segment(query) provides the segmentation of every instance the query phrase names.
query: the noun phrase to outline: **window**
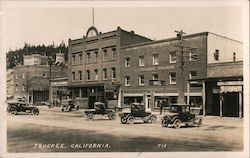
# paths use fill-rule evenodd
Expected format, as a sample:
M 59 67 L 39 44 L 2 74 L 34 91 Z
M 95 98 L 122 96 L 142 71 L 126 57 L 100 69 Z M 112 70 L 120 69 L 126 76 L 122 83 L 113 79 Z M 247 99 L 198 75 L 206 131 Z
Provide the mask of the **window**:
M 18 91 L 18 85 L 16 85 L 16 91 Z
M 144 56 L 139 56 L 139 66 L 145 66 Z
M 98 80 L 98 70 L 96 69 L 94 70 L 95 74 L 95 80 Z
M 237 53 L 233 52 L 233 62 L 237 61 L 236 60 L 236 54 Z
M 75 62 L 75 55 L 72 55 L 72 63 L 74 66 Z
M 191 52 L 190 50 L 189 57 L 189 61 L 197 61 L 197 54 L 194 54 L 196 53 L 192 50 Z
M 145 83 L 144 79 L 144 75 L 139 75 L 139 85 L 144 85 Z
M 214 58 L 217 62 L 219 59 L 219 50 L 217 48 L 214 53 Z
M 79 64 L 82 64 L 82 54 L 79 54 Z
M 152 77 L 153 80 L 158 80 L 158 74 L 153 74 Z
M 174 72 L 172 73 L 170 73 L 169 76 L 169 83 L 172 84 L 176 84 L 176 73 Z
M 107 60 L 107 49 L 103 49 L 103 61 Z
M 106 80 L 107 78 L 107 69 L 105 67 L 103 70 L 103 79 Z
M 169 63 L 176 63 L 176 52 L 170 52 L 169 55 Z
M 82 71 L 79 71 L 79 80 L 82 80 Z
M 75 72 L 72 72 L 72 80 L 75 80 Z
M 125 76 L 125 86 L 130 86 L 130 76 Z
M 25 78 L 25 74 L 23 72 L 22 76 L 23 80 Z
M 87 72 L 87 80 L 90 80 L 90 70 L 85 71 Z
M 95 51 L 95 62 L 99 61 L 98 60 L 98 51 Z
M 90 61 L 90 53 L 87 53 L 87 63 L 91 62 Z
M 22 90 L 25 91 L 25 84 L 22 85 Z
M 116 59 L 116 48 L 112 48 L 112 60 Z
M 153 57 L 153 65 L 159 65 L 159 61 L 158 54 L 154 54 Z
M 189 74 L 189 79 L 195 79 L 193 78 L 197 77 L 197 71 L 190 71 Z
M 125 68 L 131 67 L 130 66 L 130 58 L 125 58 Z
M 18 75 L 16 73 L 15 78 L 18 79 Z
M 116 77 L 116 68 L 112 68 L 112 79 L 115 79 Z

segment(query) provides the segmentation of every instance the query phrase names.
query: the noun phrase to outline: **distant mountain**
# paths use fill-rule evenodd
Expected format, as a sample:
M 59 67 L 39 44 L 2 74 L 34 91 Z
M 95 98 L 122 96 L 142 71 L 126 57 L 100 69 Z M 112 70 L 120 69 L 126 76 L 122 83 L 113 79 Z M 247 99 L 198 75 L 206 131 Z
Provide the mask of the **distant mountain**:
M 17 65 L 19 64 L 23 64 L 23 57 L 24 55 L 39 54 L 48 56 L 52 56 L 53 59 L 55 59 L 55 53 L 59 53 L 60 52 L 65 54 L 65 58 L 66 62 L 68 59 L 68 55 L 67 57 L 68 51 L 68 49 L 63 41 L 62 42 L 59 46 L 55 46 L 54 43 L 50 45 L 46 46 L 44 44 L 35 46 L 36 45 L 32 45 L 25 43 L 23 48 L 18 49 L 13 51 L 11 49 L 8 53 L 7 51 L 6 57 L 7 69 L 11 69 Z

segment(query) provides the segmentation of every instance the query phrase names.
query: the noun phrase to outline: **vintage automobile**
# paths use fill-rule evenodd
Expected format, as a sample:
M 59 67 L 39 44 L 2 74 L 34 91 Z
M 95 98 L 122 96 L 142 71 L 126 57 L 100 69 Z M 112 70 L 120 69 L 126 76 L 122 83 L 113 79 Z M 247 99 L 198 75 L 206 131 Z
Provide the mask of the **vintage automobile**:
M 38 115 L 40 111 L 39 110 L 37 107 L 33 106 L 30 104 L 26 102 L 15 100 L 13 101 L 8 101 L 7 104 L 8 104 L 7 108 L 7 112 L 14 115 L 18 114 L 20 112 L 26 112 L 34 115 Z
M 146 112 L 145 109 L 144 104 L 140 103 L 133 103 L 130 108 L 130 112 L 121 112 L 119 115 L 121 119 L 121 123 L 124 124 L 128 123 L 129 124 L 133 124 L 135 120 L 142 119 L 144 123 L 152 122 L 151 123 L 157 122 L 156 121 L 157 119 L 156 115 L 149 113 L 151 112 Z
M 105 104 L 101 102 L 95 102 L 94 105 L 94 109 L 89 109 L 85 111 L 84 112 L 88 120 L 93 120 L 94 116 L 96 115 L 109 116 L 107 117 L 111 120 L 115 120 L 116 118 L 115 110 L 111 109 L 107 109 L 105 108 Z
M 61 107 L 61 111 L 64 112 L 68 112 L 74 110 L 79 110 L 79 105 L 76 105 L 72 99 L 64 99 L 66 100 L 62 100 Z
M 196 126 L 200 127 L 202 124 L 202 117 L 198 117 L 194 114 L 190 112 L 190 105 L 182 104 L 174 104 L 170 105 L 169 113 L 165 115 L 162 119 L 162 126 L 164 127 L 168 127 L 168 125 L 173 125 L 173 127 L 178 128 L 179 128 L 184 125 L 187 126 Z

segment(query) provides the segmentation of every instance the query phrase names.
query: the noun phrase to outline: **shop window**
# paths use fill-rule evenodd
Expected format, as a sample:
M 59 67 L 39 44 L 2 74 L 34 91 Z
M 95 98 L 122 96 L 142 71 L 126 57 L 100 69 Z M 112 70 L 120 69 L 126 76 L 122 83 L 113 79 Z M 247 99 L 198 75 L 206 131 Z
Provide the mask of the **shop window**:
M 125 86 L 130 86 L 130 76 L 125 76 Z
M 169 84 L 176 84 L 176 73 L 174 72 L 172 73 L 170 73 L 169 76 Z
M 125 68 L 131 67 L 130 66 L 130 58 L 125 58 Z
M 139 56 L 139 64 L 140 68 L 141 66 L 145 66 L 144 56 Z
M 144 75 L 139 75 L 139 84 L 140 86 L 145 84 L 144 77 Z
M 159 65 L 159 61 L 158 54 L 154 54 L 153 57 L 153 65 Z
M 176 52 L 170 52 L 169 55 L 169 63 L 176 63 Z

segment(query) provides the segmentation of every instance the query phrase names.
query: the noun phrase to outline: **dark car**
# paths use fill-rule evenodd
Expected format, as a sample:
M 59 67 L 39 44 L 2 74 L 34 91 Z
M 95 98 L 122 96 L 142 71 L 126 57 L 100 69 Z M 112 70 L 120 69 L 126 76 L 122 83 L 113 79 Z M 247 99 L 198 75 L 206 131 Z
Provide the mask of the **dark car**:
M 187 126 L 196 126 L 200 127 L 202 124 L 202 117 L 198 117 L 194 114 L 190 112 L 191 105 L 181 104 L 172 104 L 170 107 L 169 113 L 165 115 L 162 119 L 162 126 L 164 127 L 168 127 L 168 125 L 172 125 L 176 128 L 179 128 L 184 125 Z
M 79 110 L 79 105 L 76 105 L 72 99 L 64 99 L 66 100 L 62 100 L 61 111 L 63 112 L 75 110 Z
M 95 102 L 94 105 L 94 109 L 89 109 L 85 111 L 84 112 L 88 119 L 89 120 L 93 120 L 94 116 L 96 115 L 109 116 L 107 117 L 111 120 L 115 120 L 116 118 L 115 110 L 113 109 L 107 109 L 105 108 L 105 104 L 101 102 Z
M 15 115 L 19 113 L 19 112 L 23 112 L 30 113 L 34 115 L 38 115 L 39 113 L 39 109 L 36 107 L 31 105 L 31 104 L 21 101 L 8 101 L 10 102 L 6 102 L 8 103 L 7 112 L 9 112 L 11 114 Z
M 133 103 L 130 108 L 130 112 L 123 112 L 119 114 L 119 115 L 121 119 L 121 123 L 123 124 L 130 123 L 128 124 L 133 124 L 136 119 L 141 119 L 145 122 L 144 123 L 150 122 L 152 123 L 156 122 L 157 118 L 156 115 L 149 113 L 151 112 L 146 112 L 145 109 L 144 104 L 140 103 Z

